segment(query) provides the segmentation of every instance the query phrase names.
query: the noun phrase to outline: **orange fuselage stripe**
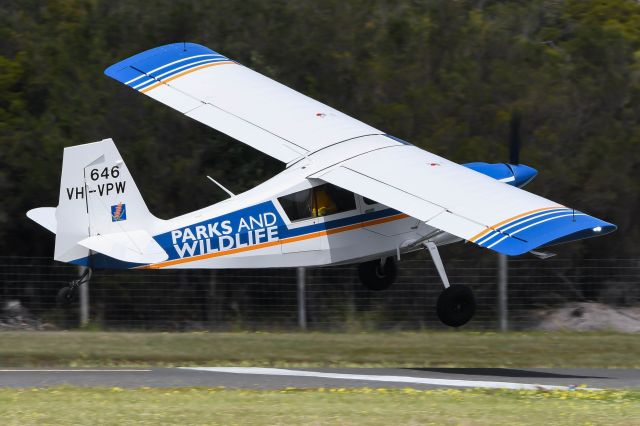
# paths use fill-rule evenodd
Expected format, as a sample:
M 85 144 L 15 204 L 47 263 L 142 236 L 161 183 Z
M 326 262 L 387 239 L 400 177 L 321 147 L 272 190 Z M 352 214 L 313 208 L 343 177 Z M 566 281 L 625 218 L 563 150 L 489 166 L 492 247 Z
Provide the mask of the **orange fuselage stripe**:
M 512 217 L 495 224 L 481 232 L 469 239 L 469 241 L 474 242 L 491 231 L 496 231 L 496 228 L 525 216 L 541 211 L 561 208 L 564 206 L 556 206 L 554 207 L 549 207 L 541 208 L 529 211 Z
M 306 240 L 323 236 L 331 235 L 361 228 L 371 226 L 402 219 L 410 217 L 404 213 L 392 216 L 368 221 L 333 229 L 321 231 L 299 236 L 287 238 L 282 240 L 268 242 L 246 247 L 241 247 L 220 252 L 204 254 L 187 258 L 178 259 L 145 266 L 139 269 L 157 269 L 180 264 L 233 254 L 270 247 L 282 244 L 292 243 Z
M 193 68 L 184 71 L 162 80 L 161 81 L 150 86 L 146 88 L 140 90 L 141 93 L 145 93 L 164 84 L 183 76 L 196 71 L 206 68 L 220 65 L 235 64 L 235 62 L 231 61 L 225 61 L 223 62 L 210 63 Z

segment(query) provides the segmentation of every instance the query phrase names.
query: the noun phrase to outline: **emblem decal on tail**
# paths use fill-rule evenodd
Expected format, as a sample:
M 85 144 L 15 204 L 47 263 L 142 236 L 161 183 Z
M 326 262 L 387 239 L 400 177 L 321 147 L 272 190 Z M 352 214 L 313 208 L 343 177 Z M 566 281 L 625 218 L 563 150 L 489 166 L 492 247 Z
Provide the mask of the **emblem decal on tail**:
M 122 221 L 126 220 L 126 205 L 121 202 L 116 205 L 111 206 L 111 214 L 112 222 L 115 222 Z

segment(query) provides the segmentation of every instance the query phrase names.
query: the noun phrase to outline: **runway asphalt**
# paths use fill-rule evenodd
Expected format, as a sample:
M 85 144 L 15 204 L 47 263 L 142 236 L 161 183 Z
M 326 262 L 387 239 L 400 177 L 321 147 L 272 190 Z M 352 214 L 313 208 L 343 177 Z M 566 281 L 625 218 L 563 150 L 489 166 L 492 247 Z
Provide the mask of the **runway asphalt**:
M 343 368 L 293 369 L 235 367 L 184 367 L 186 368 L 111 369 L 0 369 L 0 387 L 24 388 L 69 385 L 96 387 L 222 387 L 238 389 L 280 389 L 290 387 L 300 388 L 381 387 L 414 388 L 418 389 L 474 387 L 518 389 L 539 389 L 570 388 L 574 386 L 585 385 L 590 388 L 640 388 L 640 370 L 632 369 L 555 369 L 455 368 Z

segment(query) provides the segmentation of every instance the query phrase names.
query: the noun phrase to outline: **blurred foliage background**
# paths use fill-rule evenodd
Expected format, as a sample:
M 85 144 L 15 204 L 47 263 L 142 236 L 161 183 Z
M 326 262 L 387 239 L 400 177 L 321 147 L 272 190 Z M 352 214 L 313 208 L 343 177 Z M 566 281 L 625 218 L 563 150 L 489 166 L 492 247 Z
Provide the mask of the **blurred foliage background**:
M 225 196 L 204 178 L 207 173 L 239 193 L 283 170 L 283 164 L 130 90 L 103 75 L 104 68 L 135 53 L 167 43 L 189 41 L 203 44 L 241 63 L 389 133 L 458 162 L 502 162 L 508 159 L 507 136 L 511 112 L 520 111 L 523 122 L 522 162 L 541 171 L 528 190 L 617 224 L 620 229 L 612 236 L 561 247 L 558 251 L 570 257 L 628 257 L 640 254 L 635 242 L 640 234 L 640 3 L 632 0 L 537 0 L 507 1 L 473 0 L 395 1 L 360 0 L 230 1 L 16 0 L 3 0 L 0 12 L 0 193 L 4 204 L 0 212 L 0 255 L 52 255 L 53 237 L 24 216 L 33 207 L 57 205 L 62 148 L 111 137 L 116 141 L 152 212 L 163 219 L 217 202 Z

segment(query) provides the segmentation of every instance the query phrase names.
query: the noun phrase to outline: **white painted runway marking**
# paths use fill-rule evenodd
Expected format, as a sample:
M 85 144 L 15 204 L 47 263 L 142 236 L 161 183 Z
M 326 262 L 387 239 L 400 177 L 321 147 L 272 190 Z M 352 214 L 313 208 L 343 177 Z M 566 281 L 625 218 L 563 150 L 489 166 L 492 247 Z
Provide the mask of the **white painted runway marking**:
M 9 372 L 13 373 L 20 372 L 93 372 L 100 373 L 123 372 L 150 372 L 153 370 L 147 369 L 84 369 L 0 369 L 0 372 Z
M 183 369 L 221 373 L 265 375 L 272 376 L 284 376 L 307 377 L 352 380 L 386 382 L 420 384 L 456 387 L 491 388 L 502 389 L 527 390 L 568 390 L 569 386 L 544 385 L 536 384 L 489 381 L 461 380 L 457 379 L 444 379 L 404 376 L 384 376 L 352 374 L 332 373 L 271 368 L 245 367 L 179 367 Z M 586 390 L 601 390 L 594 388 L 580 388 Z

